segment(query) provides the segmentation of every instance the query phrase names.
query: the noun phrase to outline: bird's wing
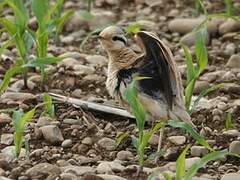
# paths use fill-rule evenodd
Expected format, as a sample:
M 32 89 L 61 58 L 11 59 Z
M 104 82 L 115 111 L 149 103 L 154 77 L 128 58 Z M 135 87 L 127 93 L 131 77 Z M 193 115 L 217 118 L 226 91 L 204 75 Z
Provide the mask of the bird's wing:
M 149 61 L 153 61 L 155 65 L 156 64 L 161 84 L 160 85 L 163 91 L 163 93 L 169 107 L 171 108 L 173 104 L 174 97 L 175 97 L 179 94 L 178 79 L 176 69 L 174 63 L 172 59 L 172 55 L 170 49 L 164 45 L 162 41 L 155 35 L 153 33 L 142 31 L 141 31 L 136 34 L 139 43 L 145 51 L 145 58 Z

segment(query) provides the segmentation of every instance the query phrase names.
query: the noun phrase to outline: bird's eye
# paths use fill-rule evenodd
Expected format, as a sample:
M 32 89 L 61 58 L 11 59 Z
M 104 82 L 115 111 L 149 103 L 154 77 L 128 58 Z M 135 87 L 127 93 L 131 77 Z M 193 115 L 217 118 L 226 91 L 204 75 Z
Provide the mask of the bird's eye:
M 124 38 L 116 36 L 115 36 L 111 39 L 114 41 L 120 41 L 123 42 L 126 46 L 126 42 Z

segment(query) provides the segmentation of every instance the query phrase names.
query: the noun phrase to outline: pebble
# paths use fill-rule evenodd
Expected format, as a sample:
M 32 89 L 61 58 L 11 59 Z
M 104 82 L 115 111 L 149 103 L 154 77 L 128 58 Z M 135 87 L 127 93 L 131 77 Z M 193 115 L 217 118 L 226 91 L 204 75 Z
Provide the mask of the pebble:
M 78 64 L 73 66 L 75 67 L 73 68 L 75 72 L 74 73 L 74 74 L 79 75 L 89 75 L 94 73 L 95 72 L 95 68 L 94 67 L 90 67 L 85 65 Z
M 67 166 L 61 167 L 61 169 L 63 173 L 72 173 L 78 176 L 82 176 L 87 173 L 92 173 L 96 170 L 92 167 L 88 166 L 79 166 L 69 165 L 71 166 Z
M 101 67 L 107 65 L 108 60 L 105 56 L 97 55 L 89 55 L 87 56 L 86 57 L 86 61 L 90 64 L 95 66 L 99 66 Z
M 54 125 L 46 125 L 48 126 L 44 126 L 39 129 L 42 131 L 43 136 L 46 140 L 52 144 L 57 144 L 63 141 L 64 140 L 62 135 L 61 131 L 58 126 Z
M 1 176 L 0 176 L 0 180 L 13 180 L 8 178 L 7 177 Z
M 44 173 L 45 174 L 52 175 L 54 175 L 52 174 L 57 175 L 61 173 L 61 171 L 59 167 L 48 163 L 40 163 L 38 164 L 37 164 L 26 171 L 26 174 L 31 177 L 32 177 L 33 180 L 33 178 L 38 176 Z
M 240 55 L 239 54 L 235 54 L 231 56 L 228 61 L 226 65 L 226 67 L 233 68 L 240 68 Z
M 53 120 L 49 117 L 45 116 L 41 117 L 38 119 L 36 126 L 37 125 L 38 127 L 47 126 L 45 125 L 50 125 L 50 122 Z
M 230 18 L 228 20 L 223 23 L 219 26 L 219 33 L 221 34 L 225 34 L 231 32 L 236 32 L 240 30 L 240 23 L 237 21 Z
M 2 94 L 0 99 L 10 99 L 10 100 L 23 102 L 29 100 L 35 99 L 36 97 L 36 96 L 30 93 L 16 92 L 4 92 L 6 93 Z
M 5 175 L 5 171 L 1 168 L 0 169 L 0 176 L 4 176 Z
M 181 38 L 180 42 L 189 47 L 193 46 L 194 45 L 195 45 L 197 37 L 197 33 L 195 32 L 191 32 L 185 35 Z M 210 37 L 208 33 L 207 32 L 205 39 L 205 44 L 208 45 L 210 41 Z
M 191 149 L 191 155 L 197 157 L 199 157 L 207 154 L 208 153 L 208 149 L 203 146 L 192 146 Z
M 194 88 L 194 92 L 193 90 L 194 94 L 198 94 L 202 92 L 204 90 L 208 89 L 210 86 L 209 82 L 205 81 L 196 81 L 195 87 Z
M 117 172 L 115 173 L 121 172 L 126 168 L 119 163 L 115 161 L 110 162 L 106 161 L 105 161 L 103 162 L 102 162 L 98 165 L 96 169 L 98 173 L 106 173 Z
M 237 79 L 234 73 L 230 71 L 227 71 L 229 72 L 225 72 L 227 73 L 223 75 L 220 81 L 223 82 L 230 82 L 238 80 Z
M 73 69 L 75 65 L 77 65 L 81 63 L 77 60 L 71 57 L 66 57 L 68 58 L 65 58 L 61 61 L 58 63 L 58 67 L 62 67 L 61 66 L 68 68 L 72 68 Z
M 79 178 L 77 176 L 71 173 L 64 173 L 60 174 L 60 176 L 61 180 L 76 180 Z
M 238 130 L 234 129 L 230 129 L 230 130 L 225 131 L 224 130 L 223 135 L 232 137 L 236 137 L 240 136 L 240 132 Z
M 67 139 L 63 141 L 61 145 L 63 148 L 67 148 L 72 146 L 72 140 L 71 139 Z
M 104 180 L 128 180 L 126 179 L 125 178 L 114 175 L 104 174 L 98 174 L 97 176 L 102 178 Z
M 13 134 L 2 134 L 1 137 L 0 143 L 6 145 L 11 145 L 13 141 Z
M 12 122 L 12 121 L 11 117 L 7 114 L 3 113 L 0 113 L 0 126 L 5 124 L 8 123 Z
M 239 180 L 240 178 L 240 173 L 229 173 L 224 175 L 223 175 L 221 179 L 222 180 Z
M 153 146 L 158 145 L 159 137 L 158 135 L 154 134 L 153 134 L 148 143 L 151 145 L 155 145 Z
M 229 148 L 229 152 L 235 154 L 240 154 L 240 141 L 234 141 L 230 143 Z
M 227 44 L 225 48 L 224 53 L 228 55 L 233 55 L 235 52 L 237 47 L 236 46 L 234 43 L 231 43 Z
M 145 2 L 148 6 L 152 7 L 161 5 L 163 2 L 162 0 L 145 0 Z
M 92 138 L 88 137 L 86 137 L 82 140 L 82 144 L 89 145 L 90 147 L 93 143 Z
M 24 88 L 24 81 L 23 80 L 19 80 L 17 81 L 10 86 L 10 89 L 16 92 L 18 92 Z M 28 89 L 33 90 L 36 86 L 36 84 L 30 80 L 28 78 L 27 83 L 27 85 Z
M 164 155 L 164 159 L 167 160 L 173 160 L 177 158 L 179 154 L 179 147 L 171 147 L 167 149 Z
M 16 158 L 15 153 L 15 146 L 8 146 L 3 149 L 1 151 L 5 158 L 3 158 L 9 162 L 15 159 Z M 22 158 L 26 156 L 26 150 L 23 148 L 22 147 L 20 153 L 19 158 Z
M 112 151 L 116 149 L 116 142 L 112 139 L 105 137 L 101 139 L 98 141 L 98 143 L 100 147 L 109 151 Z
M 172 136 L 168 137 L 169 141 L 176 145 L 183 145 L 186 141 L 186 137 L 184 136 Z
M 121 150 L 123 151 L 119 151 L 117 154 L 117 157 L 119 160 L 126 161 L 132 160 L 134 157 L 132 153 L 133 152 L 127 151 Z

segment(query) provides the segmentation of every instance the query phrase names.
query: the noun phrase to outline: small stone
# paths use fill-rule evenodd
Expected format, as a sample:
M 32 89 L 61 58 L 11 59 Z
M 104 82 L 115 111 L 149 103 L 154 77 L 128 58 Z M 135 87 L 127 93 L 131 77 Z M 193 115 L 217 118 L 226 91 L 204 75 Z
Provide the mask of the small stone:
M 212 135 L 212 129 L 208 127 L 203 127 L 200 131 L 200 135 L 204 137 L 208 137 Z
M 97 176 L 102 178 L 104 180 L 128 180 L 124 178 L 119 176 L 106 174 L 98 174 Z
M 59 130 L 58 126 L 54 125 L 46 125 L 48 126 L 44 126 L 39 129 L 42 131 L 43 135 L 44 138 L 49 142 L 53 144 L 57 144 L 63 141 L 64 140 L 60 129 Z
M 44 173 L 45 174 L 51 175 L 53 174 L 57 175 L 61 173 L 61 172 L 60 168 L 54 165 L 47 163 L 39 163 L 41 164 L 37 164 L 31 168 L 26 171 L 26 174 L 31 177 L 34 178 L 32 177 L 36 177 Z
M 14 91 L 18 92 L 24 88 L 24 81 L 23 80 L 19 80 L 17 81 L 10 86 L 10 89 Z M 27 83 L 27 85 L 28 89 L 33 90 L 36 86 L 36 84 L 30 80 L 28 78 Z
M 0 126 L 5 124 L 8 123 L 12 122 L 12 121 L 11 117 L 7 114 L 3 113 L 0 113 Z
M 60 160 L 57 161 L 56 164 L 57 165 L 60 167 L 72 165 L 70 163 L 65 160 L 60 159 Z
M 164 155 L 164 159 L 167 160 L 172 160 L 177 159 L 177 158 L 179 154 L 179 148 L 177 147 L 171 147 L 167 149 L 165 154 Z
M 105 162 L 101 162 L 97 167 L 97 169 L 96 169 L 98 173 L 106 173 L 117 172 L 115 173 L 122 172 L 124 170 L 124 166 L 123 166 L 117 162 L 115 161 L 110 162 L 104 161 Z
M 221 34 L 225 34 L 231 32 L 236 32 L 240 30 L 240 23 L 237 21 L 233 19 L 229 18 L 228 20 L 223 23 L 219 26 L 219 33 Z
M 158 135 L 154 134 L 153 134 L 148 143 L 151 145 L 155 145 L 153 146 L 158 145 L 159 137 Z
M 77 98 L 81 98 L 83 96 L 82 91 L 81 89 L 76 89 L 72 92 L 72 96 L 76 97 Z
M 180 42 L 187 46 L 190 47 L 194 45 L 195 45 L 197 37 L 197 32 L 191 32 L 187 34 L 182 37 L 180 41 L 182 41 Z M 210 37 L 208 33 L 206 33 L 205 42 L 206 45 L 208 45 L 210 40 Z
M 69 57 L 65 58 L 57 64 L 59 65 L 57 66 L 61 67 L 62 66 L 68 68 L 74 68 L 74 66 L 80 64 L 80 62 L 73 58 Z
M 2 154 L 4 155 L 6 160 L 9 162 L 15 159 L 16 158 L 15 153 L 15 146 L 9 146 L 5 147 L 5 148 L 1 150 Z M 23 148 L 22 147 L 20 153 L 19 158 L 22 158 L 26 156 L 26 150 Z
M 217 104 L 217 108 L 223 111 L 227 110 L 227 108 L 228 108 L 226 103 L 222 102 L 220 102 Z
M 210 86 L 209 82 L 205 81 L 196 81 L 195 88 L 194 86 L 194 91 L 193 91 L 195 94 L 199 94 L 200 93 L 204 90 L 208 89 Z
M 223 175 L 221 179 L 222 180 L 239 180 L 240 178 L 240 173 L 229 173 L 224 175 Z
M 100 147 L 105 149 L 109 151 L 112 151 L 116 149 L 116 144 L 114 140 L 106 137 L 103 138 L 98 141 L 98 143 Z
M 0 180 L 13 180 L 8 178 L 7 177 L 1 176 L 0 176 Z
M 240 55 L 239 54 L 235 54 L 231 56 L 226 65 L 226 67 L 233 68 L 240 68 Z
M 170 142 L 171 142 L 176 145 L 183 145 L 186 141 L 186 137 L 184 136 L 172 136 L 168 138 Z
M 16 92 L 4 92 L 6 93 L 2 94 L 0 99 L 10 99 L 10 100 L 23 102 L 29 100 L 35 99 L 36 97 L 36 96 L 30 93 Z
M 7 145 L 11 145 L 13 141 L 13 134 L 2 134 L 1 137 L 0 143 L 3 144 Z
M 85 154 L 89 149 L 89 147 L 88 146 L 84 144 L 80 144 L 77 148 L 78 153 L 81 154 Z
M 71 173 L 64 173 L 60 174 L 61 179 L 64 180 L 76 180 L 79 178 L 77 176 Z
M 234 43 L 231 43 L 227 44 L 225 48 L 224 53 L 228 55 L 233 55 L 235 52 L 237 47 L 236 46 Z
M 103 67 L 101 66 L 107 65 L 108 60 L 107 59 L 105 56 L 97 55 L 90 55 L 86 56 L 86 61 L 90 64 L 95 65 L 93 66 L 98 66 Z
M 39 127 L 40 127 L 44 126 L 49 125 L 52 120 L 50 117 L 44 116 L 42 118 L 41 116 L 38 120 L 36 125 Z
M 64 148 L 67 148 L 72 146 L 72 140 L 71 139 L 67 139 L 63 141 L 61 146 Z
M 134 158 L 133 154 L 129 151 L 125 151 L 123 150 L 117 153 L 117 158 L 120 160 L 125 161 L 132 160 Z
M 240 141 L 233 141 L 232 143 L 231 141 L 229 148 L 229 152 L 235 154 L 240 154 Z
M 221 81 L 224 82 L 230 82 L 238 80 L 237 79 L 234 73 L 230 71 L 227 72 L 227 73 L 222 76 Z
M 67 166 L 61 167 L 62 173 L 72 173 L 78 176 L 83 176 L 83 175 L 88 173 L 92 173 L 96 170 L 92 167 L 88 166 L 77 166 L 69 165 L 71 166 Z
M 94 67 L 90 67 L 85 65 L 77 64 L 79 65 L 74 65 L 74 68 L 73 68 L 75 72 L 73 72 L 77 75 L 86 75 L 93 74 L 95 72 L 95 68 Z
M 86 137 L 82 140 L 82 144 L 89 145 L 90 147 L 93 143 L 92 139 L 90 137 Z
M 192 146 L 191 149 L 191 155 L 197 157 L 199 157 L 207 154 L 208 153 L 208 149 L 203 146 Z
M 224 135 L 232 137 L 236 137 L 240 136 L 240 132 L 238 130 L 234 129 L 229 129 L 231 130 L 224 131 L 223 134 Z

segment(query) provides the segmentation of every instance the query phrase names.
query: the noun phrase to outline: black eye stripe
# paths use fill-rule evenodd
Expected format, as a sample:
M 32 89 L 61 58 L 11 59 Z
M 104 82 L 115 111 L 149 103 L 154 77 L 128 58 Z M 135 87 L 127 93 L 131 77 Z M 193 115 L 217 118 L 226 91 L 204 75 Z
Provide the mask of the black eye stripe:
M 123 42 L 126 46 L 126 41 L 122 38 L 117 36 L 115 36 L 111 39 L 114 41 L 120 41 Z

